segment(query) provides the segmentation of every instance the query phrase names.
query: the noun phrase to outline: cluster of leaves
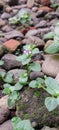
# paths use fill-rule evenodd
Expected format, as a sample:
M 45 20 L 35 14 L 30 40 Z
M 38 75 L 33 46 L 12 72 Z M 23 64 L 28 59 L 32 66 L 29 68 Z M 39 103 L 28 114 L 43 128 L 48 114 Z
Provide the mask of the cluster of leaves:
M 28 23 L 31 19 L 30 13 L 28 12 L 24 9 L 23 9 L 21 10 L 20 10 L 17 16 L 13 16 L 15 17 L 9 19 L 10 23 L 13 24 L 18 24 L 16 25 L 20 24 L 23 24 Z
M 40 88 L 49 93 L 49 95 L 52 95 L 50 96 L 45 98 L 45 105 L 49 112 L 50 111 L 51 111 L 55 109 L 59 104 L 59 86 L 57 82 L 54 78 L 48 77 L 44 78 L 46 79 L 38 78 L 37 79 L 30 82 L 29 86 L 32 88 Z
M 22 62 L 23 66 L 25 66 L 26 70 L 26 72 L 21 74 L 19 80 L 16 84 L 12 83 L 14 82 L 14 78 L 12 73 L 10 72 L 8 72 L 6 76 L 3 71 L 1 74 L 0 72 L 0 79 L 1 77 L 4 82 L 5 82 L 4 87 L 3 93 L 6 94 L 8 94 L 9 95 L 8 102 L 9 107 L 13 106 L 21 97 L 19 93 L 19 92 L 24 86 L 29 84 L 30 80 L 30 72 L 33 71 L 39 71 L 40 72 L 41 71 L 41 67 L 39 63 L 36 62 L 30 63 L 31 59 L 33 55 L 39 53 L 39 49 L 37 48 L 33 45 L 27 45 L 23 47 L 24 51 L 24 53 L 20 56 L 17 57 L 17 60 Z
M 45 49 L 45 52 L 53 54 L 57 52 L 59 52 L 59 21 L 56 25 L 54 32 L 55 33 L 52 32 L 45 36 L 46 39 L 54 36 L 54 40 L 53 44 L 52 44 Z
M 32 128 L 31 123 L 29 120 L 22 120 L 18 117 L 14 117 L 13 119 L 12 117 L 12 125 L 14 130 L 34 130 L 36 129 Z

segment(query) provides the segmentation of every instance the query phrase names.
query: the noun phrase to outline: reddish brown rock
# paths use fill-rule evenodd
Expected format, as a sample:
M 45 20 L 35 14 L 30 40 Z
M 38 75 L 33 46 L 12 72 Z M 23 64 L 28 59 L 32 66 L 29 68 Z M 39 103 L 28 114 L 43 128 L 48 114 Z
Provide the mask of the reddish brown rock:
M 3 44 L 3 47 L 12 52 L 16 50 L 16 48 L 22 43 L 18 41 L 13 39 L 11 39 L 7 41 Z
M 50 0 L 41 0 L 41 4 L 44 5 L 49 5 L 50 4 Z
M 47 6 L 42 6 L 44 7 L 41 7 L 37 10 L 39 11 L 42 12 L 40 11 L 49 12 L 53 10 Z

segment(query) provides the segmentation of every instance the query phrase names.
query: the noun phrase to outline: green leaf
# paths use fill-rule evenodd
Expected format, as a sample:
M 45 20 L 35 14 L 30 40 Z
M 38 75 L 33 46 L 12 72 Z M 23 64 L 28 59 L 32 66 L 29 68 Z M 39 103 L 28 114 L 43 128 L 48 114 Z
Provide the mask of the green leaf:
M 57 107 L 58 103 L 57 105 L 57 99 L 53 97 L 47 97 L 45 100 L 45 104 L 47 109 L 48 109 L 49 112 L 53 110 Z
M 22 120 L 18 117 L 13 117 L 11 121 L 12 121 L 12 124 L 15 129 L 16 125 Z
M 17 101 L 21 98 L 18 92 L 16 91 L 14 91 L 9 95 L 8 100 L 8 106 L 11 107 L 14 105 L 15 105 L 16 101 Z
M 5 78 L 4 79 L 5 82 L 9 83 L 13 83 L 14 79 L 13 78 L 13 73 L 8 72 Z
M 40 52 L 38 48 L 36 48 L 32 50 L 32 55 L 36 54 Z
M 19 120 L 19 117 L 18 120 L 17 118 L 18 122 L 16 121 L 17 122 L 15 126 L 15 120 L 14 123 L 12 120 L 12 123 L 14 130 L 34 130 L 34 127 L 33 129 L 29 120 Z
M 11 92 L 10 88 L 6 87 L 6 89 L 5 87 L 2 93 L 9 95 Z
M 24 86 L 19 83 L 21 82 L 17 82 L 14 87 L 14 90 L 21 90 L 23 87 Z
M 22 61 L 22 65 L 27 65 L 31 60 L 30 56 L 29 58 L 27 58 L 23 60 Z
M 40 78 L 37 78 L 36 81 L 40 84 L 44 84 L 44 79 Z
M 1 77 L 4 81 L 4 78 L 6 74 L 5 72 L 1 71 L 0 74 L 0 79 Z
M 34 80 L 29 83 L 29 87 L 33 88 L 37 88 L 38 86 L 37 82 L 38 81 Z
M 28 57 L 28 55 L 24 54 L 22 55 L 18 57 L 17 56 L 17 60 L 22 62 L 23 65 L 25 65 L 29 63 L 31 59 L 32 58 Z
M 50 32 L 46 34 L 45 33 L 44 38 L 45 40 L 49 39 L 53 39 L 54 37 L 54 32 Z
M 49 7 L 55 8 L 59 6 L 59 4 L 57 3 L 55 4 L 53 4 Z
M 35 62 L 31 63 L 29 66 L 29 70 L 35 71 L 39 71 L 40 72 L 41 71 L 41 67 L 39 63 Z
M 58 43 L 54 43 L 52 44 L 44 50 L 46 53 L 54 54 L 55 53 L 59 51 L 59 44 Z
M 23 73 L 22 75 L 21 73 L 19 80 L 20 84 L 25 85 L 26 85 L 28 78 L 28 77 L 27 73 Z
M 4 64 L 4 61 L 0 60 L 0 66 Z
M 56 96 L 59 94 L 59 86 L 56 80 L 50 77 L 49 77 L 45 80 L 45 84 L 47 88 L 48 89 L 46 89 L 49 94 Z

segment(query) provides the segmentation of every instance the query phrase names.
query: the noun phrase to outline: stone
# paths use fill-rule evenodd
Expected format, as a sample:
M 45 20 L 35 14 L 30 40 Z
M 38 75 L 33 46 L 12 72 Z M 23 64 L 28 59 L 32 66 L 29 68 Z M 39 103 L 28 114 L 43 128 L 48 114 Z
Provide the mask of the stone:
M 25 39 L 21 42 L 24 44 L 35 44 L 37 46 L 44 46 L 45 44 L 43 40 L 36 36 L 29 36 L 28 39 Z
M 26 72 L 26 70 L 22 69 L 13 69 L 9 71 L 8 72 L 8 73 L 12 73 L 14 77 L 13 76 L 14 80 L 14 84 L 15 83 L 20 80 L 19 79 L 19 78 L 21 74 Z
M 40 21 L 37 25 L 36 23 L 35 28 L 40 28 L 41 27 L 42 28 L 47 26 L 47 21 L 45 20 Z
M 45 60 L 42 65 L 42 72 L 47 75 L 49 76 L 56 77 L 59 71 L 59 55 L 57 54 L 55 55 L 47 55 Z
M 5 122 L 1 125 L 0 126 L 0 130 L 13 130 L 13 129 L 12 125 L 11 120 L 9 120 Z
M 49 12 L 53 10 L 51 8 L 46 6 L 41 6 L 43 7 L 39 7 L 38 11 L 39 9 L 39 12 L 43 11 L 44 12 Z
M 9 6 L 7 6 L 5 10 L 8 14 L 9 13 L 12 12 L 12 8 Z
M 3 44 L 3 48 L 5 48 L 11 52 L 14 52 L 17 48 L 17 47 L 21 45 L 21 42 L 13 39 L 11 39 L 9 40 L 4 43 Z
M 0 45 L 0 58 L 4 53 L 3 45 Z
M 1 15 L 2 20 L 3 19 L 5 19 L 5 20 L 10 18 L 11 16 L 9 13 L 5 12 Z
M 45 126 L 40 130 L 58 130 L 58 128 L 51 128 L 47 126 Z
M 5 95 L 7 96 L 2 96 L 4 97 L 0 98 L 0 107 L 2 110 L 2 108 L 6 110 L 7 108 L 8 110 L 8 95 Z
M 34 29 L 33 30 L 29 30 L 26 34 L 25 37 L 34 36 L 37 34 L 38 34 L 38 30 Z
M 44 73 L 40 72 L 31 72 L 30 75 L 30 79 L 33 80 L 39 77 L 42 78 L 44 77 Z
M 11 6 L 18 5 L 18 1 L 20 0 L 13 0 L 15 1 L 10 0 L 6 0 L 9 1 L 7 3 Z
M 20 38 L 24 38 L 24 35 L 19 31 L 14 30 L 12 31 L 11 31 L 5 34 L 5 37 L 8 41 L 10 39 L 19 37 Z
M 56 79 L 58 83 L 59 85 L 59 73 L 58 73 L 55 79 Z
M 50 4 L 50 0 L 41 0 L 41 4 L 44 5 L 49 5 Z
M 28 8 L 32 8 L 34 5 L 34 0 L 30 1 L 31 0 L 27 0 L 27 6 Z
M 1 19 L 0 20 L 0 27 L 4 26 L 6 23 L 6 21 Z
M 17 56 L 16 56 L 12 54 L 5 54 L 2 58 L 2 59 L 4 62 L 3 67 L 7 70 L 9 70 L 13 68 L 18 67 L 20 68 L 21 64 L 21 62 L 17 61 Z
M 7 121 L 8 115 L 9 117 L 10 111 L 8 109 L 4 109 L 3 107 L 1 108 L 0 109 L 0 124 L 4 122 L 6 119 Z
M 2 31 L 7 33 L 8 32 L 12 31 L 13 30 L 11 26 L 7 25 L 3 26 L 1 29 Z
M 44 49 L 48 48 L 51 44 L 53 44 L 54 41 L 52 40 L 48 40 L 45 45 L 44 48 Z

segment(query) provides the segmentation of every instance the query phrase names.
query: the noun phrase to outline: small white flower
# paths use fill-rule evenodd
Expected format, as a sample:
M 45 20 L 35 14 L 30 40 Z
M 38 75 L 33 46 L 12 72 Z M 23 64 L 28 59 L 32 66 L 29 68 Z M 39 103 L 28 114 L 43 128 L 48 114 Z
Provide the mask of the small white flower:
M 27 49 L 23 51 L 25 52 L 24 53 L 27 55 L 31 54 L 31 50 Z

